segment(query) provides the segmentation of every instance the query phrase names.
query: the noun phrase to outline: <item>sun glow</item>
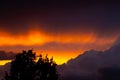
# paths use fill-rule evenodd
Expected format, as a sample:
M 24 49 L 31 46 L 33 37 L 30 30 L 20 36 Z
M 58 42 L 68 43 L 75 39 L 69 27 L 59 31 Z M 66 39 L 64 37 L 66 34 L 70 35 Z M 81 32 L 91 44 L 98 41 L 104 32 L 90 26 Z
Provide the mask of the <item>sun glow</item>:
M 30 33 L 23 35 L 15 35 L 17 36 L 7 34 L 7 35 L 3 33 L 0 34 L 0 46 L 11 45 L 9 46 L 20 45 L 28 46 L 33 45 L 37 45 L 35 44 L 39 45 L 43 44 L 48 41 L 48 38 L 40 33 L 41 32 L 30 32 Z
M 11 60 L 0 60 L 0 66 L 2 66 L 9 62 L 11 62 Z
M 88 44 L 93 43 L 98 44 L 96 43 L 101 44 L 102 44 L 101 41 L 102 40 L 104 39 L 97 39 L 94 33 L 84 34 L 74 35 L 70 34 L 62 35 L 62 34 L 54 36 L 52 35 L 46 35 L 42 33 L 39 31 L 29 31 L 29 33 L 24 35 L 11 35 L 8 33 L 9 34 L 5 33 L 2 33 L 1 31 L 0 36 L 0 46 L 11 45 L 9 46 L 22 45 L 26 46 L 35 45 L 41 45 L 52 42 L 63 43 L 73 43 Z M 112 38 L 114 39 L 109 39 L 109 41 L 105 41 L 109 43 L 110 43 L 114 41 L 116 39 Z M 98 42 L 95 42 L 96 41 Z
M 51 44 L 50 47 L 47 47 L 47 53 L 44 54 L 49 54 L 49 56 L 53 56 L 55 61 L 56 61 L 57 64 L 62 64 L 69 60 L 70 58 L 74 58 L 75 57 L 79 54 L 86 50 L 86 48 L 84 48 L 80 47 L 82 45 L 91 44 L 95 44 L 99 49 L 99 46 L 108 44 L 112 44 L 114 41 L 115 43 L 116 37 L 107 39 L 105 38 L 98 38 L 95 33 L 91 33 L 87 34 L 80 33 L 75 35 L 73 34 L 58 34 L 56 35 L 46 34 L 41 31 L 35 30 L 29 30 L 31 31 L 27 31 L 29 32 L 25 34 L 17 34 L 19 35 L 15 34 L 16 35 L 5 32 L 1 31 L 0 34 L 0 46 L 36 46 L 36 45 L 39 46 L 45 45 L 45 44 L 54 42 L 55 43 L 62 44 L 60 45 L 65 44 L 77 44 L 81 45 L 78 47 L 80 48 L 78 51 L 78 48 L 76 52 L 71 50 L 70 51 L 71 47 L 69 50 L 66 50 L 62 48 L 63 49 L 57 49 L 60 47 L 56 46 L 54 49 Z M 4 65 L 6 63 L 10 61 L 2 61 L 1 60 L 0 65 Z M 17 49 L 15 47 L 15 49 L 13 51 Z M 76 48 L 73 49 L 76 50 Z M 80 50 L 81 48 L 83 49 L 81 50 Z M 68 49 L 68 45 L 67 48 Z M 35 47 L 31 47 L 33 48 Z M 51 49 L 48 49 L 49 48 Z M 60 52 L 61 51 L 63 52 Z

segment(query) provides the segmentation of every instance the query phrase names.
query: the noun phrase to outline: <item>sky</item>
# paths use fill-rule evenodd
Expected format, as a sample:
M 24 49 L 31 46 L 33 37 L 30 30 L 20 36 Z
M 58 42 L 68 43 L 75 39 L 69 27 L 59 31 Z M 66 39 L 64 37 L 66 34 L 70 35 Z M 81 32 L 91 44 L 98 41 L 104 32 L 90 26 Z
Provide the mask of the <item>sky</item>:
M 59 64 L 63 63 L 72 58 L 74 58 L 79 55 L 83 53 L 84 51 L 92 49 L 99 50 L 105 50 L 109 48 L 118 39 L 120 35 L 120 3 L 110 0 L 109 2 L 101 1 L 88 0 L 84 1 L 71 1 L 73 0 L 67 1 L 62 1 L 43 0 L 45 1 L 39 0 L 31 1 L 25 0 L 27 1 L 0 1 L 0 50 L 8 52 L 11 51 L 15 52 L 15 53 L 23 51 L 21 50 L 26 50 L 33 49 L 36 53 L 37 55 L 42 54 L 44 55 L 47 54 L 51 57 L 53 56 L 53 57 L 58 64 Z

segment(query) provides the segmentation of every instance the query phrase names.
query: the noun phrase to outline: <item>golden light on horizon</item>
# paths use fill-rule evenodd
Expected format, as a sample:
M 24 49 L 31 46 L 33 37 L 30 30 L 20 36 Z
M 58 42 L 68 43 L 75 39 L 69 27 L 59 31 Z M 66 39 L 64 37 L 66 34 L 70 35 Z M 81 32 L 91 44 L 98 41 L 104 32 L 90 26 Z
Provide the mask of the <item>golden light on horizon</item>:
M 95 44 L 95 47 L 93 48 L 99 48 L 99 46 L 101 46 L 105 49 L 107 48 L 103 46 L 106 45 L 114 43 L 116 41 L 116 37 L 108 38 L 101 38 L 97 37 L 95 33 L 92 32 L 88 34 L 89 33 L 84 34 L 86 33 L 81 33 L 74 35 L 76 34 L 59 34 L 53 35 L 49 34 L 51 35 L 46 34 L 41 31 L 36 30 L 32 29 L 34 30 L 30 30 L 28 33 L 24 34 L 13 35 L 6 32 L 2 32 L 1 30 L 0 35 L 0 46 L 18 46 L 16 45 L 25 46 L 42 46 L 42 45 L 44 46 L 45 44 L 54 42 L 62 45 L 63 44 L 77 44 L 80 46 L 77 48 L 81 49 L 79 50 L 75 48 L 74 49 L 73 48 L 74 52 L 70 47 L 68 51 L 68 47 L 64 49 L 60 47 L 60 48 L 58 51 L 57 47 L 59 48 L 58 46 L 57 46 L 53 48 L 51 44 L 50 47 L 47 47 L 47 53 L 43 53 L 46 54 L 48 54 L 51 58 L 53 55 L 53 57 L 57 64 L 62 64 L 68 61 L 69 59 L 74 58 L 80 54 L 84 51 L 90 49 L 89 47 L 85 48 L 80 47 L 83 45 L 94 44 Z M 0 65 L 1 65 L 5 64 L 4 60 Z M 16 51 L 16 47 L 15 49 L 12 51 Z M 51 49 L 48 49 L 49 48 Z M 61 51 L 62 50 L 64 51 Z
M 55 62 L 59 65 L 66 63 L 67 61 L 74 58 L 78 56 L 78 54 L 75 54 L 78 52 L 74 52 L 74 55 L 73 52 L 61 52 L 63 51 L 59 52 L 54 52 L 56 51 L 52 52 L 49 52 L 48 54 L 48 58 L 53 58 Z M 47 53 L 40 53 L 44 56 L 42 57 L 46 56 Z M 80 52 L 79 50 L 79 56 L 82 52 L 83 53 L 82 49 Z M 39 56 L 39 52 L 35 53 Z
M 58 52 L 60 53 L 56 52 L 58 53 L 54 52 L 49 52 L 48 57 L 49 58 L 53 58 L 55 62 L 59 65 L 66 63 L 67 61 L 78 56 L 77 54 L 69 55 L 73 53 L 69 52 Z M 0 60 L 0 65 L 2 66 L 9 62 L 13 61 L 11 60 Z M 39 56 L 40 54 L 40 52 L 38 50 L 36 53 L 36 56 Z M 43 57 L 45 57 L 47 53 L 41 53 Z M 38 57 L 37 57 L 36 61 L 40 58 Z M 80 51 L 81 54 L 83 51 Z
M 3 66 L 8 63 L 12 61 L 10 60 L 0 60 L 0 66 Z

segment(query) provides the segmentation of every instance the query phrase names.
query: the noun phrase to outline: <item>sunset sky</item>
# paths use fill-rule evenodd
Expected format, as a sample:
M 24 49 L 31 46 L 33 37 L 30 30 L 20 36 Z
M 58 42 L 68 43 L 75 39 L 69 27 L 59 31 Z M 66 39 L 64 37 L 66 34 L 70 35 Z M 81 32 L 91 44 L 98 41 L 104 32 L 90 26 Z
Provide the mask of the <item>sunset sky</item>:
M 107 49 L 119 38 L 120 34 L 120 7 L 119 3 L 111 1 L 112 2 L 96 1 L 91 0 L 85 1 L 56 1 L 58 0 L 54 1 L 47 0 L 43 1 L 37 0 L 33 1 L 29 1 L 25 0 L 27 1 L 13 1 L 15 2 L 7 1 L 0 1 L 0 50 L 8 52 L 11 51 L 16 52 L 14 53 L 20 52 L 23 50 L 27 50 L 32 49 L 38 54 L 36 55 L 43 54 L 48 54 L 51 58 L 53 55 L 53 57 L 58 64 L 59 64 L 63 63 L 72 58 L 74 58 L 79 55 L 83 53 L 84 51 L 92 49 L 99 50 L 103 50 Z

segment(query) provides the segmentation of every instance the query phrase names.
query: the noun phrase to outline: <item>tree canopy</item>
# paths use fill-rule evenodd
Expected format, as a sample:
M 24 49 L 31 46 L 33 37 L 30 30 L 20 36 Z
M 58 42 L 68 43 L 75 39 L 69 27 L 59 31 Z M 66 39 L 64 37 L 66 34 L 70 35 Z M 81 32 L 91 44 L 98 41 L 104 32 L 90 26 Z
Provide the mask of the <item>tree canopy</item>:
M 31 50 L 27 50 L 29 51 L 24 51 L 21 53 L 17 54 L 15 60 L 12 61 L 11 64 L 10 74 L 9 75 L 6 71 L 5 77 L 5 80 L 58 80 L 58 74 L 56 70 L 56 68 L 57 64 L 53 61 L 53 58 L 49 59 L 47 55 L 44 57 L 41 56 L 43 55 L 40 55 L 38 61 L 34 61 L 36 60 L 36 54 Z

